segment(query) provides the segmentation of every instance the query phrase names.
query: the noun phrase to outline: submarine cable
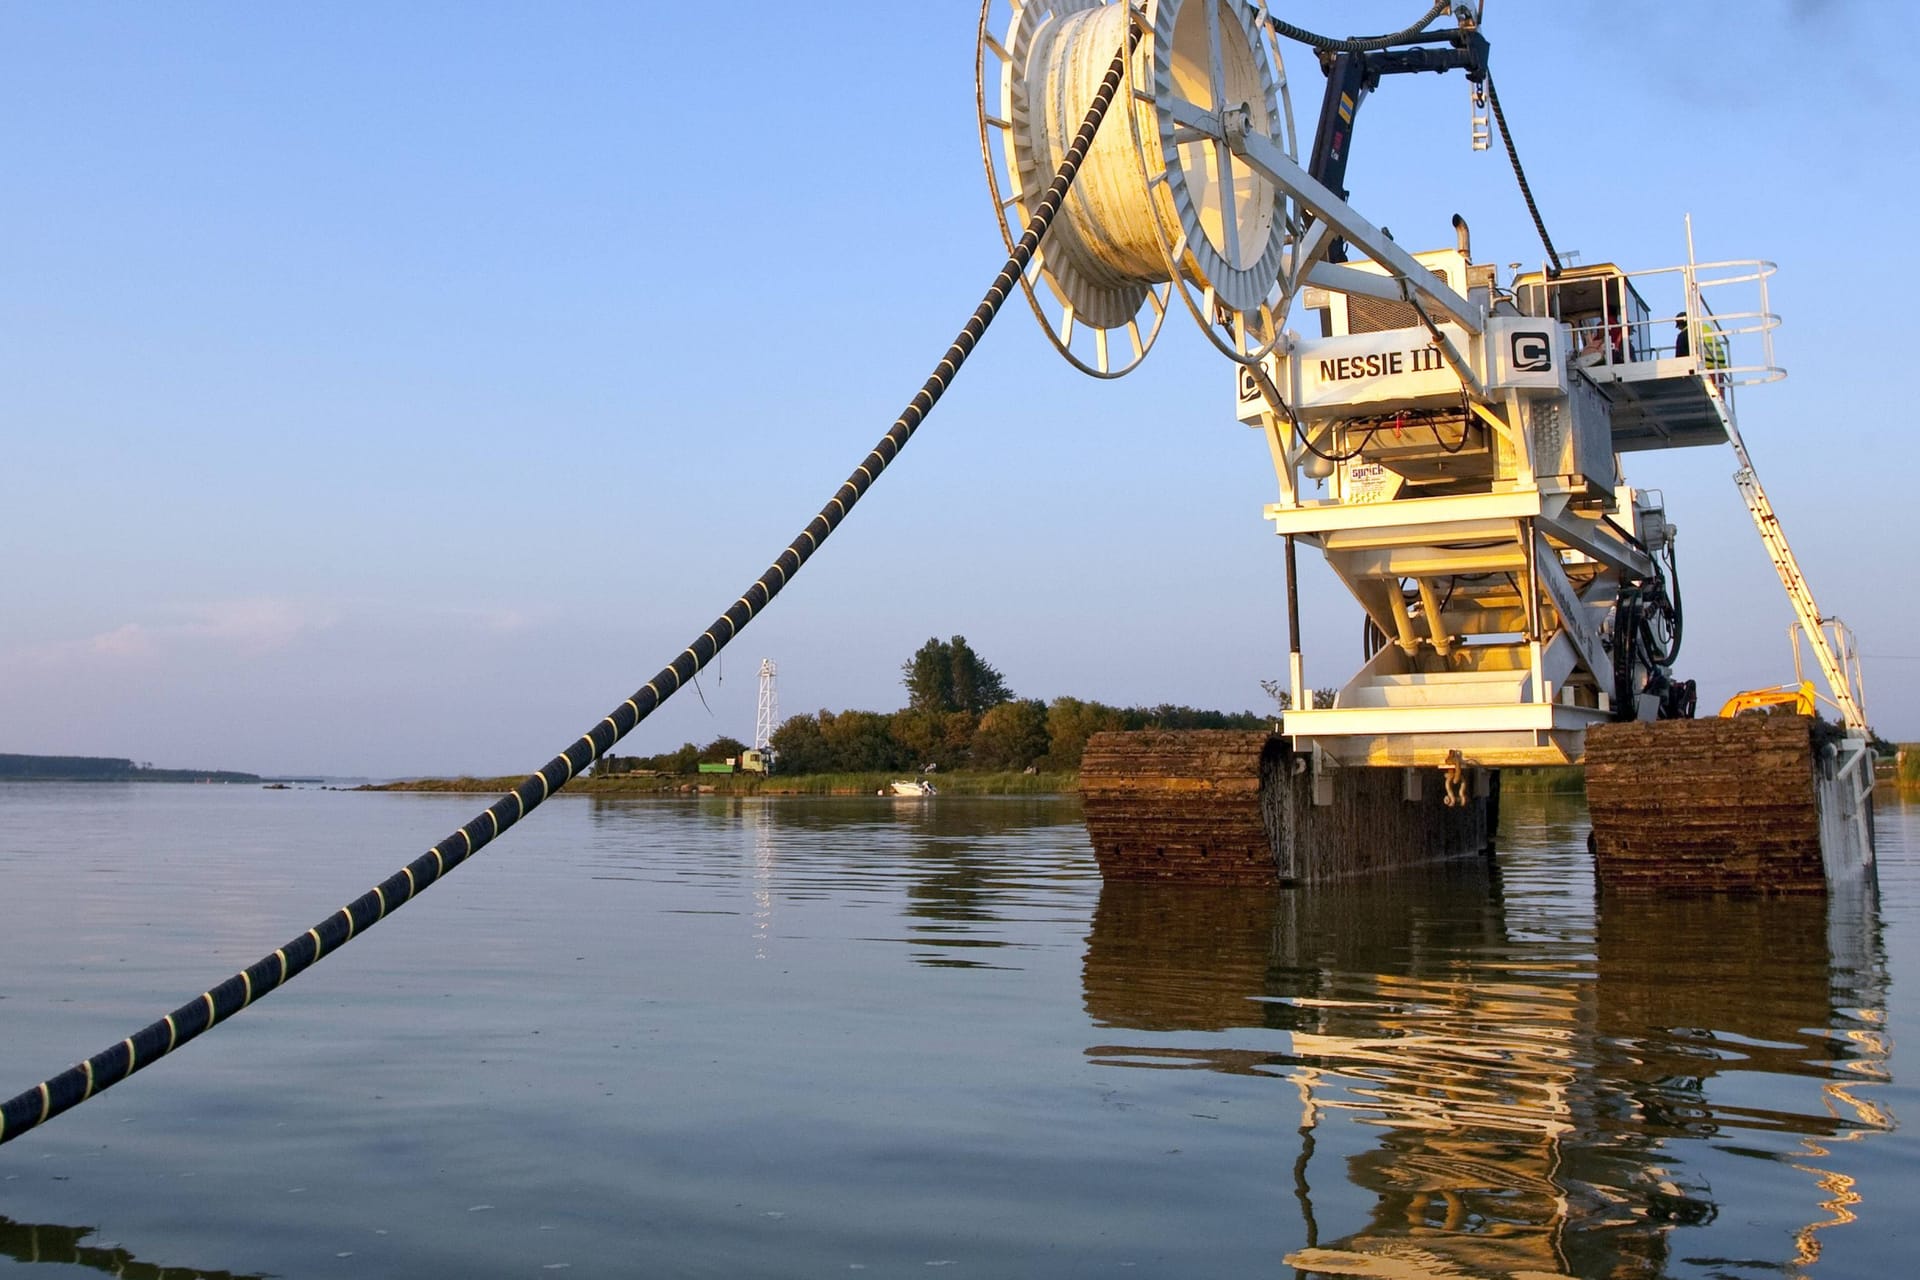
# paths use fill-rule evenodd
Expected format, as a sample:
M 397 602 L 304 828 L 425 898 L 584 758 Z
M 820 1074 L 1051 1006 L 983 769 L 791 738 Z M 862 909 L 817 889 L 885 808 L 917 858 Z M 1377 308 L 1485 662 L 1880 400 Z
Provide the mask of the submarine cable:
M 554 758 L 468 822 L 381 883 L 260 960 L 158 1020 L 65 1071 L 0 1103 L 0 1144 L 7 1143 L 142 1070 L 277 989 L 417 897 L 521 819 L 603 755 L 718 654 L 785 587 L 899 453 L 937 403 L 1021 279 L 1062 204 L 1121 85 L 1140 31 L 1130 23 L 1127 39 L 1095 93 L 1079 131 L 998 276 L 923 385 L 882 438 L 822 508 L 747 591 L 658 674 Z

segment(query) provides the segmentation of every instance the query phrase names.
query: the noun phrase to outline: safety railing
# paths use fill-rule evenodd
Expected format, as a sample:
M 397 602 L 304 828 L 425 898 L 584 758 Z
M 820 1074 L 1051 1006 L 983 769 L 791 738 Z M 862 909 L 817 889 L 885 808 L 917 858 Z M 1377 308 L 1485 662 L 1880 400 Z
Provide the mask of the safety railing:
M 1836 696 L 1815 693 L 1819 700 L 1835 710 L 1849 727 L 1870 732 L 1864 714 L 1864 670 L 1854 634 L 1849 626 L 1836 615 L 1818 616 L 1818 631 L 1810 634 L 1802 624 L 1789 625 L 1788 632 L 1792 648 L 1796 681 L 1804 681 L 1802 654 L 1803 637 Z
M 1778 269 L 1774 263 L 1761 260 L 1733 260 L 1617 273 L 1625 289 L 1601 289 L 1598 310 L 1573 324 L 1574 363 L 1587 368 L 1610 368 L 1663 359 L 1692 357 L 1719 390 L 1776 381 L 1787 375 L 1775 358 L 1773 334 L 1782 321 L 1771 309 L 1768 282 Z

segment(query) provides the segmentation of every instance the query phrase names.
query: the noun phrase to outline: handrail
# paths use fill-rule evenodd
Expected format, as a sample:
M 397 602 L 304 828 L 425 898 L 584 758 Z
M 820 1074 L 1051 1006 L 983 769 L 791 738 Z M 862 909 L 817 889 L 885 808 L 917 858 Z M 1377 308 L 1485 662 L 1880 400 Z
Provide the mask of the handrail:
M 1602 289 L 1599 315 L 1575 326 L 1575 350 L 1583 353 L 1585 367 L 1608 369 L 1650 360 L 1689 359 L 1731 409 L 1732 388 L 1780 381 L 1788 372 L 1776 361 L 1772 336 L 1783 320 L 1771 307 L 1768 282 L 1778 269 L 1773 261 L 1740 259 L 1613 272 L 1622 289 Z M 1591 276 L 1541 280 L 1550 300 L 1559 290 L 1592 284 Z M 1681 330 L 1663 336 L 1655 327 L 1683 323 L 1688 352 L 1678 352 Z M 1658 307 L 1646 301 L 1649 296 L 1662 301 Z

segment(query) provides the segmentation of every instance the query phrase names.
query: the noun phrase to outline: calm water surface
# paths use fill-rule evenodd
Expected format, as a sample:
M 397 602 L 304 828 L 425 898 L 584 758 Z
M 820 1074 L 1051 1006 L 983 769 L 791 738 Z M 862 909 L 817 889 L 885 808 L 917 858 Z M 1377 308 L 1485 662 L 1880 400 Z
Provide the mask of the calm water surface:
M 1911 988 L 1920 978 L 1920 810 L 1882 796 L 1879 901 L 1596 905 L 1577 802 L 1509 796 L 1498 866 L 1307 894 L 1102 885 L 1070 800 L 555 801 L 440 887 L 277 995 L 144 1074 L 0 1150 L 0 1274 L 325 1277 L 926 1275 L 1021 1276 L 1889 1276 L 1911 1274 L 1920 1146 L 1897 1118 L 1919 1114 L 1899 1044 L 1918 1045 Z M 471 798 L 155 786 L 0 785 L 0 1094 L 11 1095 L 133 1031 L 318 921 L 471 815 Z

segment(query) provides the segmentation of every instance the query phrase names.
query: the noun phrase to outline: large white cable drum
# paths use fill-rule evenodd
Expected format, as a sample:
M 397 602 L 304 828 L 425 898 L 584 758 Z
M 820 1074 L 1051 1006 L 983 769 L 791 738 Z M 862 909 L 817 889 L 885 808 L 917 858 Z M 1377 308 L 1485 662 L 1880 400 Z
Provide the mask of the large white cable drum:
M 1116 376 L 1135 366 L 1151 346 L 1174 286 L 1217 345 L 1238 360 L 1258 359 L 1277 337 L 1277 285 L 1290 239 L 1289 204 L 1285 195 L 1234 157 L 1226 141 L 1226 116 L 1243 113 L 1247 130 L 1268 135 L 1292 155 L 1294 138 L 1283 69 L 1262 4 L 1239 0 L 985 0 L 980 27 L 980 116 L 989 179 L 1008 244 L 1051 182 L 1098 85 L 1124 46 L 1130 21 L 1141 33 L 1120 99 L 1098 136 L 1036 262 L 1042 290 L 1025 281 L 1029 298 L 1057 348 L 1078 366 L 1101 376 Z M 991 34 L 994 9 L 1005 8 L 1004 38 Z

